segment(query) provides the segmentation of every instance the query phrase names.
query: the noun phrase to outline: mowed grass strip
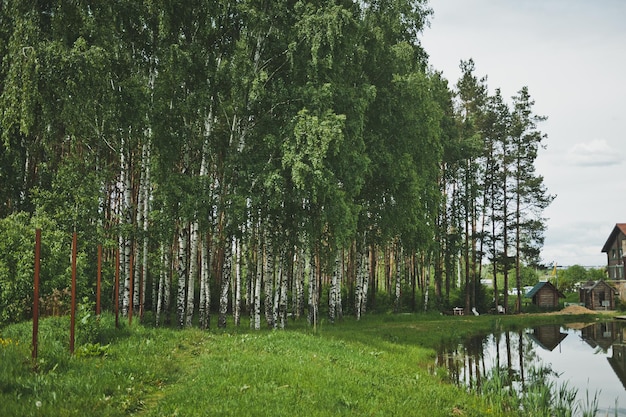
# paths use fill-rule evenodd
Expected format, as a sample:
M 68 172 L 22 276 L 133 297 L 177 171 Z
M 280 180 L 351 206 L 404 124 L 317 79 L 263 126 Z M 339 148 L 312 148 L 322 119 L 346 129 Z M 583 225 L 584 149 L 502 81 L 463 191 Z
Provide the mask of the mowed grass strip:
M 286 331 L 274 331 L 258 334 L 224 335 L 208 338 L 203 343 L 203 353 L 199 355 L 190 370 L 177 383 L 168 388 L 153 409 L 145 411 L 147 416 L 168 416 L 175 415 L 198 416 L 220 415 L 229 416 L 288 416 L 299 415 L 322 416 L 336 415 L 375 416 L 406 415 L 450 416 L 465 410 L 465 415 L 481 415 L 471 409 L 476 406 L 475 399 L 452 386 L 445 384 L 426 372 L 423 361 L 432 354 L 417 346 L 400 349 L 390 345 L 388 350 L 383 345 L 374 351 L 367 345 L 317 335 Z

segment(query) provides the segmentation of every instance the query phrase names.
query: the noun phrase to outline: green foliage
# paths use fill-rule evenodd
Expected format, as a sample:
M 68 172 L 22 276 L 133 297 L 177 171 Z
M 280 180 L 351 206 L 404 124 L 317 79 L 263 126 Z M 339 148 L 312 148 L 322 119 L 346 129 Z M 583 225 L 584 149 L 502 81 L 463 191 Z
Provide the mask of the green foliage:
M 149 263 L 147 303 L 151 304 L 164 250 L 173 261 L 176 231 L 196 221 L 210 252 L 212 272 L 218 270 L 229 236 L 236 236 L 252 251 L 251 234 L 262 235 L 269 245 L 286 253 L 296 246 L 313 250 L 322 273 L 328 273 L 338 252 L 364 243 L 385 249 L 398 242 L 406 253 L 424 254 L 422 267 L 438 266 L 434 277 L 439 288 L 447 288 L 442 279 L 453 280 L 455 259 L 463 248 L 476 247 L 480 235 L 482 248 L 494 260 L 499 259 L 503 231 L 511 232 L 510 215 L 495 210 L 514 198 L 510 187 L 503 197 L 515 156 L 519 161 L 517 193 L 526 207 L 543 208 L 550 200 L 532 166 L 541 137 L 527 89 L 521 89 L 510 110 L 499 95 L 488 97 L 485 82 L 473 76 L 473 60 L 462 63 L 463 76 L 454 92 L 440 73 L 433 73 L 418 38 L 432 13 L 426 1 L 356 2 L 274 2 L 175 1 L 57 2 L 5 2 L 0 10 L 0 109 L 0 232 L 0 324 L 22 320 L 29 315 L 32 271 L 32 236 L 36 226 L 43 229 L 42 297 L 46 313 L 63 314 L 69 282 L 69 241 L 72 230 L 79 234 L 78 297 L 92 296 L 97 244 L 111 250 L 121 238 L 138 251 L 146 241 Z M 543 233 L 542 220 L 518 218 L 516 224 L 524 226 L 517 259 L 535 260 Z M 465 232 L 464 221 L 476 223 L 478 213 L 498 224 L 489 240 L 486 231 Z M 419 304 L 421 298 L 405 299 L 410 292 L 403 287 L 402 308 Z M 472 305 L 486 305 L 480 289 Z M 390 305 L 382 293 L 378 308 L 385 310 Z M 210 287 L 220 282 L 220 274 L 212 273 Z M 507 140 L 517 139 L 514 156 Z M 103 292 L 111 289 L 111 279 L 104 281 Z M 194 277 L 181 277 L 187 286 Z
M 534 268 L 529 266 L 522 266 L 520 272 L 521 276 L 521 280 L 522 286 L 534 286 L 539 280 L 539 275 L 538 271 Z
M 89 300 L 86 296 L 78 306 L 76 316 L 76 343 L 79 345 L 88 345 L 92 346 L 100 341 L 101 336 L 100 335 L 101 330 L 100 328 L 101 322 L 99 317 L 95 316 L 94 312 L 95 310 L 95 302 L 89 302 Z
M 567 381 L 561 384 L 556 384 L 545 378 L 545 370 L 541 369 L 531 368 L 527 372 L 524 390 L 516 390 L 515 383 L 516 376 L 511 374 L 505 369 L 494 368 L 489 374 L 482 377 L 480 382 L 476 384 L 476 391 L 488 400 L 491 408 L 494 412 L 498 412 L 508 415 L 556 416 L 569 417 L 576 414 L 577 409 L 575 400 L 576 398 L 577 390 L 569 387 Z
M 43 302 L 42 313 L 50 312 L 61 314 L 63 309 L 67 309 L 67 298 L 61 295 L 71 287 L 71 235 L 58 230 L 56 222 L 43 214 L 32 217 L 26 213 L 16 213 L 0 220 L 0 234 L 3 238 L 0 242 L 0 325 L 25 319 L 32 312 L 33 298 L 35 229 L 42 228 L 40 282 L 40 298 Z M 87 270 L 88 266 L 86 254 L 80 250 L 77 260 L 77 293 L 79 298 L 91 293 L 92 284 L 88 280 Z M 54 299 L 56 293 L 58 300 Z
M 106 356 L 109 350 L 110 344 L 104 345 L 99 344 L 101 343 L 88 343 L 80 345 L 75 351 L 76 358 L 93 357 Z

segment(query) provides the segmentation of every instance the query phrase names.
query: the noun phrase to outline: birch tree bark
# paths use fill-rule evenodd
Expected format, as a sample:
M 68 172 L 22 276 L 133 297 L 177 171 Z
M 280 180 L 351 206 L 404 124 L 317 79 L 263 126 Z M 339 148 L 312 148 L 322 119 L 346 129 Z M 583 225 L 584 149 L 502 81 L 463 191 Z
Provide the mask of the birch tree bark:
M 287 313 L 287 287 L 288 275 L 287 273 L 288 267 L 285 266 L 286 258 L 282 256 L 279 264 L 278 279 L 278 290 L 277 305 L 278 329 L 284 329 L 286 325 Z
M 306 264 L 305 253 L 301 248 L 297 248 L 294 262 L 295 263 L 294 284 L 295 289 L 294 293 L 296 294 L 295 299 L 295 317 L 299 318 L 304 315 L 304 299 L 305 277 L 306 272 L 305 267 Z
M 197 219 L 191 224 L 190 243 L 189 266 L 189 273 L 187 279 L 187 292 L 185 312 L 185 327 L 191 327 L 195 305 L 195 282 L 198 270 L 197 257 L 201 236 L 199 229 L 199 224 Z
M 264 250 L 264 271 L 263 275 L 264 285 L 265 302 L 264 306 L 266 321 L 269 328 L 275 328 L 276 322 L 274 312 L 274 260 L 272 248 L 268 237 L 266 236 L 263 246 Z
M 329 291 L 329 321 L 334 324 L 338 311 L 338 306 L 341 302 L 340 297 L 339 264 L 340 264 L 338 252 L 335 257 L 335 261 L 333 264 L 333 268 L 331 277 L 331 281 Z
M 315 329 L 317 328 L 319 309 L 319 304 L 318 293 L 319 295 L 318 285 L 317 266 L 315 260 L 315 256 L 311 256 L 310 260 L 309 279 L 309 296 L 308 303 L 309 307 L 308 320 L 309 324 Z
M 363 289 L 363 270 L 362 265 L 363 261 L 361 252 L 357 249 L 355 258 L 355 270 L 356 274 L 355 281 L 355 299 L 354 303 L 355 307 L 355 315 L 357 320 L 360 320 L 361 316 L 362 305 Z
M 343 255 L 343 251 L 341 251 L 337 258 L 336 262 L 337 278 L 338 282 L 336 294 L 336 318 L 342 321 L 343 317 L 342 292 L 342 287 L 344 284 L 344 271 L 345 271 L 343 263 L 344 258 Z
M 366 309 L 370 272 L 370 253 L 366 244 L 363 249 L 359 250 L 357 256 L 357 279 L 355 295 L 356 297 L 356 316 L 357 320 L 360 320 L 361 316 L 366 313 Z
M 122 283 L 123 281 L 122 302 L 122 313 L 125 317 L 128 313 L 131 300 L 130 299 L 130 278 L 132 241 L 130 234 L 130 230 L 132 226 L 132 195 L 130 173 L 130 164 L 126 149 L 124 137 L 122 135 L 120 154 L 120 193 L 122 200 L 120 208 L 122 222 L 120 234 L 120 250 L 123 276 Z
M 253 304 L 253 317 L 251 321 L 255 330 L 260 330 L 261 318 L 261 297 L 262 283 L 264 259 L 264 245 L 262 241 L 257 241 L 255 246 L 257 254 L 256 259 L 256 266 L 253 278 L 254 283 Z M 257 227 L 257 238 L 259 235 Z
M 199 324 L 201 329 L 206 329 L 210 328 L 210 272 L 209 268 L 210 262 L 210 248 L 206 238 L 200 240 L 200 257 L 201 261 L 200 274 L 200 287 L 199 310 Z
M 148 231 L 149 225 L 149 220 L 151 205 L 150 206 L 152 185 L 151 184 L 151 173 L 150 169 L 151 163 L 151 147 L 150 138 L 151 134 L 149 132 L 148 136 L 148 140 L 144 145 L 145 150 L 144 173 L 143 198 L 143 209 L 144 215 L 142 227 L 143 232 L 142 265 L 142 296 L 140 299 L 140 312 L 143 313 L 145 304 L 145 296 L 147 287 L 148 267 L 149 243 Z
M 170 264 L 169 259 L 169 248 L 166 248 L 165 244 L 162 242 L 160 246 L 161 254 L 161 271 L 159 275 L 159 279 L 156 292 L 155 324 L 158 327 L 161 323 L 161 316 L 164 306 L 166 303 L 166 289 L 169 293 L 169 288 L 166 284 L 169 279 Z
M 396 247 L 394 252 L 395 268 L 395 282 L 394 297 L 395 295 L 394 309 L 397 314 L 400 311 L 401 305 L 401 290 L 402 272 L 402 268 L 403 254 L 402 247 L 399 241 L 395 245 Z
M 187 259 L 188 241 L 188 224 L 183 224 L 179 226 L 178 239 L 177 270 L 178 283 L 177 294 L 178 327 L 182 328 L 184 327 L 186 318 L 186 285 L 188 273 Z
M 233 239 L 233 250 L 235 261 L 235 279 L 233 283 L 233 318 L 235 322 L 235 326 L 239 326 L 241 319 L 241 239 Z
M 229 237 L 224 244 L 224 256 L 222 274 L 222 280 L 221 284 L 219 305 L 218 328 L 225 328 L 226 324 L 228 308 L 228 295 L 230 286 L 230 282 L 232 274 L 232 242 Z

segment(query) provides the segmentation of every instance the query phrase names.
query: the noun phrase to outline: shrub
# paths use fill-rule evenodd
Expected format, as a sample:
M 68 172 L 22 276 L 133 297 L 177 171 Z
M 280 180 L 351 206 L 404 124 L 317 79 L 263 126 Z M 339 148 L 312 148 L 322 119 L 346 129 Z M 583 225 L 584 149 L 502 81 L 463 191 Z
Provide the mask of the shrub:
M 60 230 L 55 222 L 43 213 L 32 216 L 21 211 L 0 220 L 0 259 L 0 326 L 26 319 L 32 312 L 33 294 L 35 228 L 42 228 L 40 282 L 40 297 L 42 304 L 42 314 L 65 314 L 68 305 L 67 290 L 71 283 L 71 265 L 69 261 L 71 252 L 71 233 Z M 86 252 L 79 251 L 77 262 L 77 294 L 79 298 L 89 294 L 93 284 L 88 281 L 88 277 L 94 275 L 87 273 L 88 265 Z

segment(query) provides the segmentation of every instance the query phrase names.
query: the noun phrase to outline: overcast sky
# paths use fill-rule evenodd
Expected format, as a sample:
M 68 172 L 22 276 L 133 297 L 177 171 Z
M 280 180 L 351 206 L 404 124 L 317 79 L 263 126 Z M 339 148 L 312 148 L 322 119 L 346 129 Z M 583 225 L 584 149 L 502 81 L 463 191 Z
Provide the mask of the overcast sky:
M 453 87 L 460 76 L 459 61 L 474 58 L 477 77 L 486 76 L 490 91 L 500 88 L 504 98 L 511 98 L 522 86 L 528 86 L 531 97 L 535 100 L 535 113 L 549 118 L 538 127 L 548 137 L 537 161 L 538 172 L 543 176 L 549 192 L 558 196 L 545 212 L 548 227 L 542 258 L 546 264 L 597 266 L 606 265 L 606 255 L 600 251 L 616 223 L 626 222 L 626 83 L 626 0 L 429 0 L 434 13 L 430 27 L 425 29 L 421 39 L 433 69 L 441 71 Z

